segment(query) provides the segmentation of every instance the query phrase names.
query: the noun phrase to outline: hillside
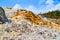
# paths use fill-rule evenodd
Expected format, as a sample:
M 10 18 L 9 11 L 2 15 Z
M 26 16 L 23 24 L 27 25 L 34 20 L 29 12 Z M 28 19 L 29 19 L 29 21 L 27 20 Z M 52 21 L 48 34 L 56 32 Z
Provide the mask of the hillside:
M 48 18 L 56 19 L 60 19 L 60 10 L 55 10 L 57 11 L 50 11 L 46 13 L 42 14 L 40 14 Z
M 6 17 L 7 15 L 8 20 L 11 20 L 11 22 L 9 21 L 3 24 L 0 24 L 0 40 L 6 40 L 4 39 L 9 40 L 41 40 L 39 39 L 44 40 L 57 40 L 58 36 L 59 38 L 60 32 L 60 25 L 57 24 L 50 21 L 51 20 L 45 20 L 44 17 L 43 19 L 41 15 L 36 15 L 32 12 L 27 10 L 19 9 L 21 10 L 16 9 L 12 9 L 8 8 L 3 10 L 5 10 Z
M 48 19 L 52 22 L 53 22 L 60 25 L 60 11 L 58 10 L 54 10 L 56 11 L 50 11 L 46 13 L 41 14 L 37 14 L 47 18 Z

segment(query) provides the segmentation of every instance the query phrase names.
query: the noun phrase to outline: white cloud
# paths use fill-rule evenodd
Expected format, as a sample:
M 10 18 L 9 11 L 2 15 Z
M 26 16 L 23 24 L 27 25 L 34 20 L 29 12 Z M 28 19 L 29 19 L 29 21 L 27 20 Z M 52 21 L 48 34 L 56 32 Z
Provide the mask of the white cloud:
M 22 9 L 22 6 L 19 4 L 15 4 L 15 5 L 12 9 L 13 12 L 15 12 L 19 9 Z
M 54 10 L 60 9 L 60 3 L 59 3 L 56 5 L 52 4 L 55 2 L 52 0 L 47 0 L 46 3 L 47 4 L 45 8 L 45 12 L 51 11 Z
M 33 5 L 29 5 L 29 6 L 24 9 L 26 9 L 32 11 L 34 10 L 34 6 Z
M 60 3 L 58 3 L 55 7 L 54 9 L 57 10 L 55 9 L 59 9 L 60 11 Z
M 35 14 L 38 13 L 37 9 L 32 5 L 27 6 L 29 7 L 25 7 L 26 10 L 33 11 Z
M 22 9 L 22 7 L 18 4 L 14 4 L 16 5 L 12 8 L 15 9 Z
M 26 7 L 23 8 L 23 7 L 18 4 L 17 4 L 13 7 L 13 11 L 16 11 L 18 9 L 23 9 L 34 12 L 35 14 L 38 13 L 37 9 L 32 5 L 30 5 Z
M 45 8 L 46 12 L 51 11 L 52 11 L 55 5 L 52 3 L 55 1 L 51 0 L 47 0 L 46 2 L 47 6 L 46 4 L 46 10 Z
M 46 3 L 47 4 L 53 4 L 54 1 L 52 0 L 47 0 Z
M 59 9 L 60 11 L 60 3 L 59 3 L 56 5 L 53 4 L 54 1 L 52 0 L 48 0 L 44 3 L 46 3 L 46 6 L 44 7 L 41 6 L 38 8 L 33 5 L 30 5 L 26 7 L 22 7 L 20 4 L 16 4 L 13 8 L 14 9 L 24 9 L 29 10 L 35 13 L 36 14 L 40 13 L 41 11 L 42 13 L 46 12 Z M 42 0 L 41 1 L 42 3 Z

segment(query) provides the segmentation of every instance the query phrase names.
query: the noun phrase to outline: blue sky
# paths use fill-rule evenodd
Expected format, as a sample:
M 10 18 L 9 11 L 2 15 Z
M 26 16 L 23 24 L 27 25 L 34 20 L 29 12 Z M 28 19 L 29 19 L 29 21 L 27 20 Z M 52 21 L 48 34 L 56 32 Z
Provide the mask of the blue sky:
M 32 11 L 36 13 L 43 12 L 47 12 L 53 10 L 55 10 L 59 9 L 60 11 L 60 0 L 0 0 L 0 6 L 5 7 L 17 8 L 24 9 Z

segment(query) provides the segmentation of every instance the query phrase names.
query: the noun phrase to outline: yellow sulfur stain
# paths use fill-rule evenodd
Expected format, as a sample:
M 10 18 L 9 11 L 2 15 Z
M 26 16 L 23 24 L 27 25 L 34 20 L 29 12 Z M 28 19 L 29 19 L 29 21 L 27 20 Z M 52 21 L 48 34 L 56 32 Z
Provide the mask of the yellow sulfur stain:
M 43 20 L 41 16 L 37 16 L 33 13 L 30 11 L 22 10 L 18 10 L 12 18 L 13 19 L 14 19 L 18 20 L 18 18 L 20 22 L 21 20 L 20 16 L 24 16 L 22 19 L 26 19 L 30 21 L 35 24 L 40 25 L 42 25 L 49 28 L 53 28 L 59 31 L 60 31 L 60 27 L 58 27 L 58 24 L 53 23 L 50 21 Z M 25 20 L 23 20 L 23 21 L 24 21 Z

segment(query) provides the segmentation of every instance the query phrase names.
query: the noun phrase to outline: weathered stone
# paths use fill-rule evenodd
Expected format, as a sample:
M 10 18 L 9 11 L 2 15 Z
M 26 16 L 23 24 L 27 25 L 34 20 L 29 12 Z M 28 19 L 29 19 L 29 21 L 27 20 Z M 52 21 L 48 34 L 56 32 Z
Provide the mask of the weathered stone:
M 1 6 L 0 9 L 0 21 L 3 23 L 7 22 L 8 20 L 5 14 L 5 12 L 3 8 Z

